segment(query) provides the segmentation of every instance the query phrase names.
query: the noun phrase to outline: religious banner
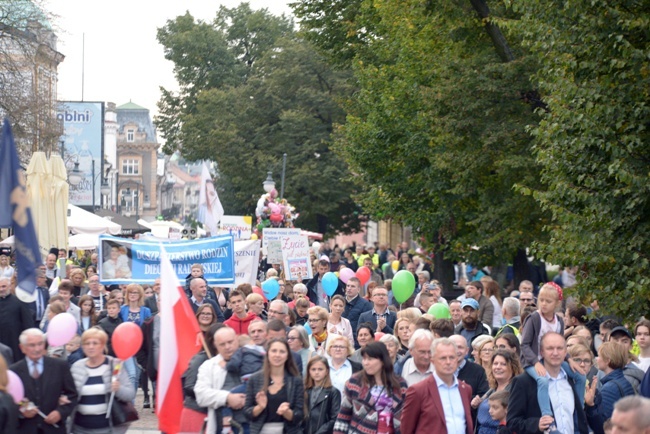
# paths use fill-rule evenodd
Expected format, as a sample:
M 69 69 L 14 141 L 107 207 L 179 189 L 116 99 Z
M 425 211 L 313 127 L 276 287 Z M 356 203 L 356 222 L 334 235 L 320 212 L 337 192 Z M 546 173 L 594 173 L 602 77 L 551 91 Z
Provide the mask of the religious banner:
M 203 265 L 204 277 L 210 285 L 223 285 L 235 283 L 235 258 L 234 239 L 229 235 L 191 240 L 172 241 L 166 242 L 137 240 L 101 235 L 99 239 L 99 270 L 100 280 L 102 284 L 153 283 L 156 278 L 160 277 L 160 246 L 163 245 L 179 279 L 183 282 L 191 272 L 192 264 L 199 264 Z
M 264 228 L 263 230 L 262 247 L 263 253 L 266 257 L 268 264 L 279 264 L 283 262 L 281 247 L 279 242 L 283 236 L 300 236 L 300 229 L 294 228 Z
M 256 282 L 259 263 L 260 244 L 260 240 L 248 240 L 244 241 L 235 241 L 234 245 L 235 251 L 235 280 L 234 284 L 230 284 L 222 285 L 225 287 L 236 287 L 241 284 L 246 283 L 250 284 L 254 287 Z
M 231 234 L 235 241 L 246 240 L 251 239 L 252 229 L 252 216 L 232 216 L 224 215 L 221 219 L 219 232 L 217 233 L 220 235 L 227 234 Z
M 295 281 L 301 281 L 305 279 L 309 279 L 313 278 L 310 255 L 310 249 L 307 236 L 298 235 L 288 235 L 286 236 L 281 236 L 280 243 L 282 254 L 284 271 L 286 280 Z

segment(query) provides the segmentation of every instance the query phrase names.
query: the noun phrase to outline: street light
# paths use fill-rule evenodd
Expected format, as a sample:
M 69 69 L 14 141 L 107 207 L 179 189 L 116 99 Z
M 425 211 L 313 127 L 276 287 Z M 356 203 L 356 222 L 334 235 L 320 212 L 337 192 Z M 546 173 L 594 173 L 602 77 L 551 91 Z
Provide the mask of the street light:
M 68 181 L 70 185 L 74 187 L 78 186 L 81 182 L 83 178 L 83 174 L 84 173 L 79 170 L 79 163 L 75 162 L 73 170 L 69 172 L 68 177 Z
M 272 172 L 270 171 L 268 172 L 267 173 L 267 177 L 263 184 L 264 192 L 269 193 L 274 189 L 276 184 L 275 183 L 272 177 Z

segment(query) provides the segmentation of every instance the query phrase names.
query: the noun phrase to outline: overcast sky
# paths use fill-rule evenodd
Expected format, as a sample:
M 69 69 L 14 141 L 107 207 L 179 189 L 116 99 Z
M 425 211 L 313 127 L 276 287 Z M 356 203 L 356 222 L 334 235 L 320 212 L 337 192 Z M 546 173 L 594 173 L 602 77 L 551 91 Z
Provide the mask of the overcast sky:
M 56 15 L 54 26 L 59 38 L 58 49 L 66 58 L 58 67 L 58 87 L 59 101 L 79 101 L 82 97 L 82 38 L 85 33 L 85 79 L 83 99 L 87 101 L 115 102 L 118 106 L 130 101 L 150 109 L 152 114 L 157 113 L 156 104 L 159 98 L 159 85 L 169 89 L 177 89 L 171 62 L 164 59 L 162 46 L 156 41 L 156 30 L 165 24 L 167 20 L 183 14 L 188 10 L 195 18 L 210 21 L 215 15 L 220 5 L 234 7 L 242 2 L 234 0 L 211 1 L 207 0 L 114 0 L 109 2 L 86 0 L 49 0 L 43 4 L 52 13 Z M 250 0 L 252 9 L 268 8 L 274 14 L 290 14 L 289 0 Z

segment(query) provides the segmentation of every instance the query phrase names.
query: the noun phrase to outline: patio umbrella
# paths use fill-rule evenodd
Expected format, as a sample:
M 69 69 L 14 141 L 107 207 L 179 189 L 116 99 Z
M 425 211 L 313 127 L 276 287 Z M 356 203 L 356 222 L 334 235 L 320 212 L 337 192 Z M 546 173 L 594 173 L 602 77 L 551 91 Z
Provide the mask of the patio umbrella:
M 41 254 L 43 258 L 47 255 L 50 247 L 54 246 L 51 232 L 49 222 L 51 218 L 52 206 L 50 189 L 51 177 L 48 168 L 48 162 L 44 152 L 34 152 L 27 168 L 26 173 L 26 183 L 28 199 L 30 204 L 34 228 L 37 236 Z
M 69 186 L 67 180 L 67 173 L 63 159 L 58 155 L 52 155 L 49 162 L 51 166 L 51 194 L 53 203 L 51 216 L 51 230 L 54 235 L 54 247 L 62 247 L 67 246 L 69 230 L 68 229 L 68 218 L 67 216 L 68 208 Z
M 99 244 L 99 236 L 96 234 L 77 234 L 75 235 L 71 235 L 68 240 L 68 245 L 70 249 L 83 250 L 92 250 L 97 248 Z
M 13 247 L 14 245 L 14 236 L 12 235 L 5 239 L 0 242 L 0 247 Z
M 93 234 L 97 235 L 102 234 L 106 234 L 119 235 L 121 231 L 121 225 L 114 223 L 109 220 L 84 210 L 72 204 L 68 204 L 68 210 L 70 211 L 70 215 L 68 218 L 68 227 L 71 233 L 76 234 Z

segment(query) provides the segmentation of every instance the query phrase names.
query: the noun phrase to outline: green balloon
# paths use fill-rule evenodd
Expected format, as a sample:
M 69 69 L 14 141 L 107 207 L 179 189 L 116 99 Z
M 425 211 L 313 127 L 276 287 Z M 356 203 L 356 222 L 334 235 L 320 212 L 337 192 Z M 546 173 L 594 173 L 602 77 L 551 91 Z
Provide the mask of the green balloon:
M 410 298 L 414 291 L 416 282 L 415 283 L 415 278 L 411 272 L 407 270 L 399 270 L 394 276 L 392 282 L 392 289 L 394 298 L 401 304 Z
M 448 306 L 443 303 L 436 303 L 430 307 L 427 313 L 433 316 L 437 319 L 451 319 L 450 312 Z

